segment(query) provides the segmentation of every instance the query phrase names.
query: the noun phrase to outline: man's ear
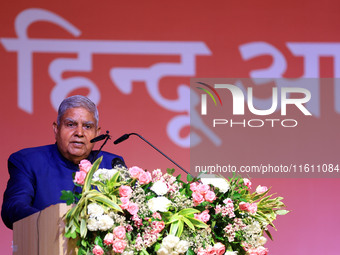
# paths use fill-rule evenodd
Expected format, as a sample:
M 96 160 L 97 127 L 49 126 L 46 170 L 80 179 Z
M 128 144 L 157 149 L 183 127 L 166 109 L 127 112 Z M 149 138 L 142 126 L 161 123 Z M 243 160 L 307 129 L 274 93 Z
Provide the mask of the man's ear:
M 56 139 L 58 131 L 58 127 L 56 122 L 53 122 L 53 129 L 55 137 Z

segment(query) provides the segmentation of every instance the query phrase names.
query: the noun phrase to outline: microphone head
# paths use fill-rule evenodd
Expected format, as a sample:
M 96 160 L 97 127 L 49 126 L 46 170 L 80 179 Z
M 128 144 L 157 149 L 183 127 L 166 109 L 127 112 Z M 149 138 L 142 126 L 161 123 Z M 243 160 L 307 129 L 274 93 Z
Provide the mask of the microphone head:
M 105 139 L 110 135 L 106 134 L 101 134 L 103 135 L 100 135 L 90 140 L 91 143 L 94 143 Z
M 124 135 L 115 140 L 114 143 L 116 145 L 128 139 L 130 135 L 131 134 L 124 134 Z

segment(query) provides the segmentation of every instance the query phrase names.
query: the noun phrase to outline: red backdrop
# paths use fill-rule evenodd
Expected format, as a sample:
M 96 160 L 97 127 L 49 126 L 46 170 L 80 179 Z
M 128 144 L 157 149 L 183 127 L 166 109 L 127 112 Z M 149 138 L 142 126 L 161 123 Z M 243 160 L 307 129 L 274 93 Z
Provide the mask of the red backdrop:
M 339 15 L 340 4 L 336 1 L 211 1 L 175 1 L 170 2 L 150 1 L 57 1 L 31 1 L 0 2 L 0 27 L 1 113 L 2 119 L 0 164 L 1 168 L 0 193 L 4 191 L 8 179 L 7 159 L 11 153 L 22 148 L 54 143 L 52 124 L 56 117 L 55 106 L 67 95 L 80 94 L 87 95 L 99 105 L 101 130 L 110 130 L 114 139 L 127 132 L 137 132 L 156 144 L 186 169 L 190 166 L 188 142 L 189 129 L 188 122 L 190 77 L 222 77 L 243 78 L 256 77 L 295 78 L 340 77 L 339 57 L 340 52 Z M 327 255 L 337 255 L 340 200 L 338 194 L 340 179 L 303 179 L 283 178 L 254 180 L 255 184 L 273 186 L 272 191 L 285 197 L 285 203 L 292 212 L 275 222 L 279 231 L 273 233 L 275 241 L 267 243 L 271 254 L 280 255 L 322 254 Z M 319 87 L 318 95 L 320 100 L 312 117 L 312 123 L 319 123 L 304 130 L 305 146 L 300 150 L 303 157 L 312 159 L 308 152 L 313 151 L 313 159 L 317 156 L 325 163 L 338 163 L 336 146 L 340 142 L 336 132 L 339 127 L 340 91 L 336 86 Z M 135 137 L 131 137 L 128 141 L 116 146 L 111 143 L 106 146 L 106 150 L 123 156 L 129 166 L 136 165 L 149 169 L 171 167 L 173 165 Z M 256 148 L 249 145 L 245 148 L 236 147 L 227 153 L 234 161 L 248 155 L 254 158 L 267 156 L 257 153 Z M 11 232 L 0 222 L 0 245 L 2 254 L 11 254 Z M 267 136 L 260 137 L 261 146 L 273 146 L 273 141 Z M 285 142 L 277 138 L 276 143 Z M 289 154 L 289 161 L 295 158 Z M 287 154 L 291 151 L 287 144 Z

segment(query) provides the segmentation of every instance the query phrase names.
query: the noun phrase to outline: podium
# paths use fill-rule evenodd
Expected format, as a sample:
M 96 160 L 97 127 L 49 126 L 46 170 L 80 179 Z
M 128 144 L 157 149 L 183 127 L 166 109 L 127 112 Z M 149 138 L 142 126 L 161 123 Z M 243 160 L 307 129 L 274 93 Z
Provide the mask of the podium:
M 13 228 L 13 255 L 77 255 L 76 244 L 76 240 L 70 239 L 64 237 L 64 230 L 65 224 L 62 218 L 71 207 L 64 204 L 56 204 L 58 205 L 53 205 L 43 210 L 14 223 Z

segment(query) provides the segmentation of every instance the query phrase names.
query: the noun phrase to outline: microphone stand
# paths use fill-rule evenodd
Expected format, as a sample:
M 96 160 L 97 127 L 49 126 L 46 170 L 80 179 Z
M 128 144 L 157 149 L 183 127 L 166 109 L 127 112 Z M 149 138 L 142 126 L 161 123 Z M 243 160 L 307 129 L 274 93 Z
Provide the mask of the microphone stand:
M 178 164 L 161 151 L 144 138 L 140 135 L 136 133 L 129 133 L 131 134 L 126 134 L 119 138 L 115 141 L 114 140 L 114 144 L 118 144 L 118 143 L 123 141 L 124 140 L 128 139 L 130 135 L 134 135 L 137 136 L 148 144 L 153 148 L 160 153 L 170 161 L 178 167 L 188 175 L 192 176 L 191 174 Z

